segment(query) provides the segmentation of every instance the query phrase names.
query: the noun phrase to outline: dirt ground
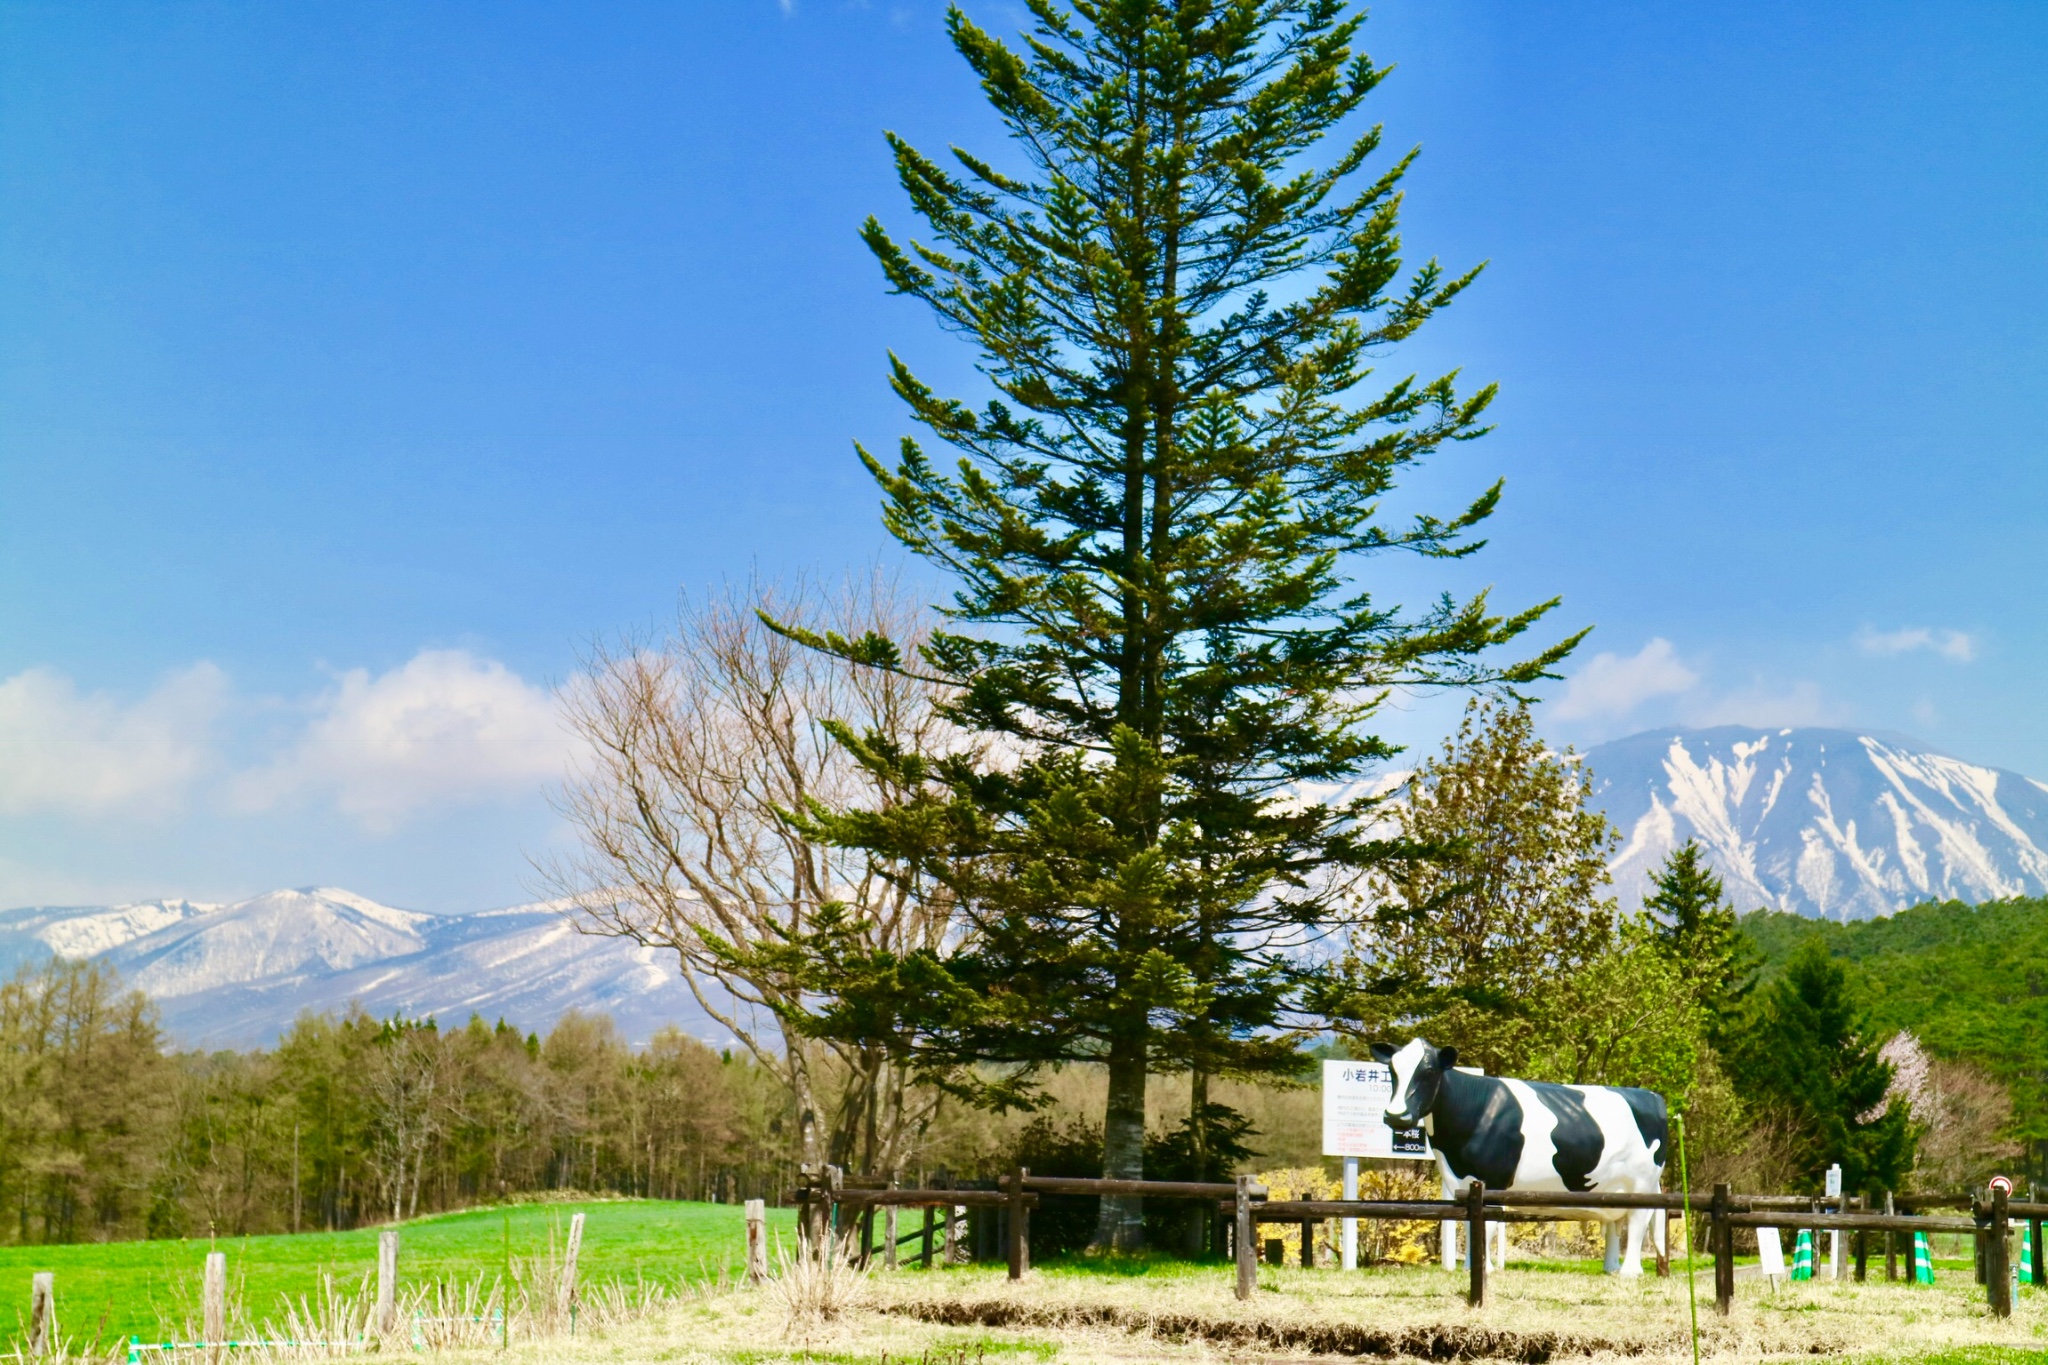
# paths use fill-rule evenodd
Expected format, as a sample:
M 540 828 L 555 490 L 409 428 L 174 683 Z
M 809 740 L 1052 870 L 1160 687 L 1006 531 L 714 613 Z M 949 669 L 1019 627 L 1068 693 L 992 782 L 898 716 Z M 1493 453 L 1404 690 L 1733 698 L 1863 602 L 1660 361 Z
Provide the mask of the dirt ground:
M 834 1322 L 794 1325 L 771 1290 L 718 1291 L 591 1339 L 518 1345 L 498 1361 L 671 1362 L 711 1365 L 766 1365 L 785 1360 L 851 1365 L 1004 1365 L 1005 1358 L 1056 1365 L 1127 1365 L 1131 1362 L 1271 1362 L 1345 1359 L 1562 1361 L 1620 1358 L 1673 1365 L 1692 1359 L 1684 1278 L 1624 1280 L 1564 1271 L 1520 1268 L 1494 1273 L 1490 1303 L 1475 1312 L 1461 1301 L 1462 1277 L 1428 1267 L 1356 1272 L 1262 1268 L 1259 1294 L 1247 1304 L 1234 1299 L 1229 1267 L 1152 1265 L 1125 1275 L 1101 1268 L 1042 1271 L 1013 1288 L 998 1267 L 871 1275 L 857 1305 Z M 2048 1361 L 2048 1290 L 2023 1290 L 2011 1321 L 1990 1318 L 1980 1289 L 1961 1273 L 1934 1287 L 1818 1282 L 1769 1288 L 1751 1278 L 1740 1282 L 1735 1312 L 1726 1320 L 1713 1313 L 1710 1271 L 1700 1268 L 1701 1359 L 1761 1361 L 1799 1357 L 1875 1361 Z

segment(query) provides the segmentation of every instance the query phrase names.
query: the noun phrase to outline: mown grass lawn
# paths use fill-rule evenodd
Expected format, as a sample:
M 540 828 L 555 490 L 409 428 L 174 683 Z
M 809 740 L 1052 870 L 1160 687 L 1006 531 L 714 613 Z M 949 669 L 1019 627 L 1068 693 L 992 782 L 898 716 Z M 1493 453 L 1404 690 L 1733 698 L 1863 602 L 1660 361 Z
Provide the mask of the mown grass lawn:
M 27 1310 L 31 1275 L 39 1271 L 54 1271 L 60 1329 L 66 1337 L 112 1339 L 176 1332 L 196 1316 L 204 1256 L 214 1248 L 227 1254 L 231 1299 L 256 1324 L 278 1313 L 282 1301 L 315 1292 L 324 1273 L 351 1286 L 374 1271 L 379 1228 L 332 1233 L 48 1246 L 0 1248 L 0 1351 L 12 1347 Z M 438 1279 L 466 1282 L 503 1273 L 507 1255 L 524 1260 L 560 1248 L 572 1213 L 587 1214 L 579 1276 L 587 1282 L 617 1279 L 695 1280 L 738 1271 L 744 1255 L 744 1212 L 740 1206 L 641 1200 L 513 1205 L 418 1219 L 401 1225 L 401 1277 L 408 1282 Z M 794 1234 L 794 1211 L 770 1209 L 768 1225 L 788 1242 Z

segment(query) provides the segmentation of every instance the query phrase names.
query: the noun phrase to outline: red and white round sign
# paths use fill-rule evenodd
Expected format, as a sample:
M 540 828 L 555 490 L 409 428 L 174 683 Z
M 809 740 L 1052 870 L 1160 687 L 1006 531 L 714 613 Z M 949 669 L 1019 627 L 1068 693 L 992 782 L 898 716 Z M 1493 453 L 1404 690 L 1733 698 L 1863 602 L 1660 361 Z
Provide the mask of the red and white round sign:
M 2009 1194 L 2014 1190 L 2014 1183 L 2010 1178 L 2000 1175 L 1992 1177 L 1989 1183 L 1991 1189 Z

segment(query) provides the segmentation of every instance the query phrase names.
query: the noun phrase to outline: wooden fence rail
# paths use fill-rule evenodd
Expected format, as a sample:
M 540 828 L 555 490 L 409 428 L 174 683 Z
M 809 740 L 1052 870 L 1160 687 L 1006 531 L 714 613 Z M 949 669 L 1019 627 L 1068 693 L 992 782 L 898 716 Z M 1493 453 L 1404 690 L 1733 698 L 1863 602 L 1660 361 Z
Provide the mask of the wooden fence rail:
M 1039 1195 L 1133 1195 L 1148 1198 L 1214 1200 L 1231 1218 L 1239 1298 L 1250 1298 L 1256 1290 L 1257 1226 L 1269 1222 L 1314 1224 L 1327 1219 L 1369 1219 L 1467 1224 L 1468 1300 L 1476 1307 L 1486 1299 L 1486 1224 L 1574 1221 L 1622 1211 L 1686 1212 L 1704 1223 L 1714 1274 L 1716 1308 L 1725 1316 L 1733 1307 L 1735 1230 L 1767 1227 L 1844 1231 L 1856 1234 L 1855 1276 L 1865 1278 L 1868 1233 L 1970 1233 L 1977 1241 L 1979 1275 L 1992 1313 L 2003 1318 L 2012 1313 L 2009 1240 L 2015 1220 L 2037 1244 L 2048 1203 L 2011 1201 L 2004 1190 L 1994 1190 L 1990 1199 L 1921 1196 L 1886 1200 L 1887 1212 L 1868 1211 L 1862 1198 L 1735 1193 L 1723 1183 L 1708 1193 L 1589 1193 L 1490 1190 L 1474 1180 L 1453 1200 L 1275 1200 L 1247 1175 L 1232 1183 L 1143 1181 L 1032 1176 L 1023 1168 L 998 1180 L 996 1190 L 882 1188 L 871 1180 L 854 1189 L 829 1169 L 818 1187 L 798 1191 L 808 1216 L 828 1217 L 832 1204 L 870 1210 L 877 1206 L 994 1207 L 1009 1210 L 1006 1252 L 1011 1278 L 1021 1278 L 1029 1264 L 1028 1217 Z M 1968 1217 L 1903 1211 L 1961 1206 L 1970 1210 Z M 1313 1264 L 1309 1235 L 1304 1236 L 1304 1264 Z M 2035 1256 L 2036 1282 L 2048 1271 Z M 1893 1262 L 1887 1237 L 1887 1266 Z

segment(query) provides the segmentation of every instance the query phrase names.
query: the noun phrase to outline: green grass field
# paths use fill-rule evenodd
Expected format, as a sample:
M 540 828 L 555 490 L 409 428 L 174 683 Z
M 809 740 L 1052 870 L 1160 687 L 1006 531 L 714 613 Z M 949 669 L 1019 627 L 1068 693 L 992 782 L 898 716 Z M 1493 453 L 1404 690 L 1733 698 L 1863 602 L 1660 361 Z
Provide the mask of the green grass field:
M 60 1329 L 69 1338 L 155 1337 L 196 1317 L 203 1261 L 209 1249 L 226 1252 L 232 1300 L 256 1323 L 275 1314 L 282 1300 L 314 1292 L 324 1272 L 350 1287 L 374 1270 L 379 1230 L 206 1239 L 0 1248 L 0 1351 L 12 1348 L 27 1308 L 31 1274 L 54 1271 Z M 508 1225 L 511 1256 L 526 1259 L 560 1247 L 572 1213 L 587 1214 L 579 1275 L 585 1282 L 642 1277 L 671 1281 L 739 1270 L 744 1252 L 744 1211 L 737 1205 L 625 1200 L 588 1203 L 529 1204 L 422 1218 L 402 1225 L 401 1278 L 408 1282 L 439 1279 L 461 1282 L 501 1273 L 505 1263 Z M 794 1211 L 769 1209 L 771 1248 L 778 1228 L 786 1244 L 794 1234 Z

